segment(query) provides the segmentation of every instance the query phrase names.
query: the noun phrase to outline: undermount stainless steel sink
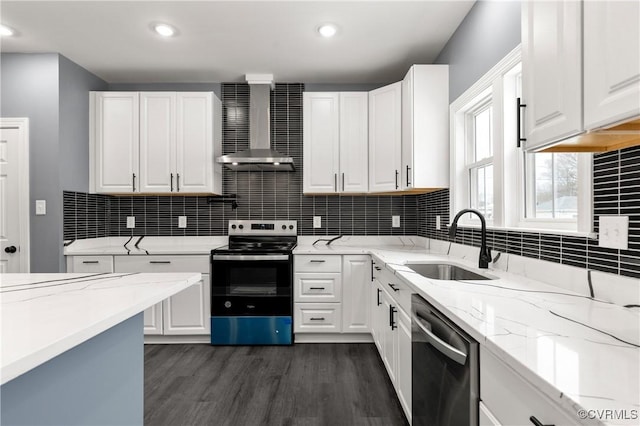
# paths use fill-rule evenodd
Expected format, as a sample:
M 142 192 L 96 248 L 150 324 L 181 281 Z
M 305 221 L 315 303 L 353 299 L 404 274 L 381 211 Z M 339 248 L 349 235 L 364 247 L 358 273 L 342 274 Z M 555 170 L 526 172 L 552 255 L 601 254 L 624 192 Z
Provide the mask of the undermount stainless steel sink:
M 427 278 L 442 280 L 491 280 L 496 278 L 489 276 L 482 275 L 453 264 L 435 263 L 421 264 L 423 263 L 407 263 L 406 266 L 415 272 Z

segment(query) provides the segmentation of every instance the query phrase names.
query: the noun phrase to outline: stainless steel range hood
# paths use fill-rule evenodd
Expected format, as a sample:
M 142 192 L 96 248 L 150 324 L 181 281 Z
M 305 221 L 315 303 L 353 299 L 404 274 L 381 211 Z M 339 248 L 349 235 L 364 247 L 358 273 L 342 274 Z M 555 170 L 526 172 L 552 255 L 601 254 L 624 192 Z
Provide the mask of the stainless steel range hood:
M 284 155 L 270 148 L 270 96 L 272 80 L 272 75 L 261 75 L 257 76 L 247 75 L 246 78 L 250 85 L 250 105 L 249 118 L 250 124 L 249 129 L 250 149 L 218 157 L 217 162 L 232 170 L 239 171 L 294 171 L 295 167 L 292 158 Z

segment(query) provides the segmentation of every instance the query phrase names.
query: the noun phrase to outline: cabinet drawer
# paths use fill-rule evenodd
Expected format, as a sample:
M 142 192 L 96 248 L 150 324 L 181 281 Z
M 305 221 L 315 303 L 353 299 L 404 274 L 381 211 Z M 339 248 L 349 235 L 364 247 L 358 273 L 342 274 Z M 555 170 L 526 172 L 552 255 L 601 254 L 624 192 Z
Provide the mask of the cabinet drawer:
M 534 416 L 543 424 L 560 426 L 581 424 L 581 419 L 573 418 L 514 371 L 488 351 L 481 346 L 480 355 L 480 396 L 485 405 L 490 408 L 493 414 L 500 424 L 509 425 L 531 425 L 530 417 Z
M 294 294 L 294 302 L 341 302 L 341 273 L 320 273 L 316 274 L 306 273 L 301 274 L 295 274 L 294 281 L 295 285 Z
M 341 255 L 296 255 L 294 258 L 294 268 L 295 272 L 326 272 L 341 273 Z
M 159 272 L 192 272 L 209 273 L 210 267 L 208 256 L 196 256 L 165 255 L 161 256 L 115 256 L 115 272 L 146 272 L 150 273 Z
M 400 279 L 384 268 L 379 275 L 378 279 L 382 285 L 389 293 L 392 299 L 407 312 L 411 312 L 411 297 L 412 291 L 410 287 Z
M 337 333 L 341 331 L 341 307 L 340 303 L 296 303 L 294 307 L 294 332 L 298 333 L 302 332 L 323 333 Z
M 69 256 L 67 264 L 68 272 L 81 273 L 113 273 L 114 271 L 113 256 Z

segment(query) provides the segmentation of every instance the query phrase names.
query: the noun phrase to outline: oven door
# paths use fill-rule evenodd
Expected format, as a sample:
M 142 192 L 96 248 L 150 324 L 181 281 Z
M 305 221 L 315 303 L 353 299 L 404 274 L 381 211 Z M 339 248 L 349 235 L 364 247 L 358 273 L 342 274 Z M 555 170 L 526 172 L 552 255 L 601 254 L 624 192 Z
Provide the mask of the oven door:
M 213 254 L 211 279 L 212 291 L 211 316 L 290 316 L 292 312 L 292 255 L 286 254 L 249 255 L 244 254 Z

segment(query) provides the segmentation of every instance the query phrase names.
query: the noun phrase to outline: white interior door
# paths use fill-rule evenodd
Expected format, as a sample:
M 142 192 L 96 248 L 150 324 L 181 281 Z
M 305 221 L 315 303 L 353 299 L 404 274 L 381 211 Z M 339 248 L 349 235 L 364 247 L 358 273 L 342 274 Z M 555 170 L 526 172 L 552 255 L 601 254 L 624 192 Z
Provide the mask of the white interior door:
M 29 251 L 28 247 L 29 205 L 28 168 L 28 119 L 0 119 L 0 273 L 29 272 Z

